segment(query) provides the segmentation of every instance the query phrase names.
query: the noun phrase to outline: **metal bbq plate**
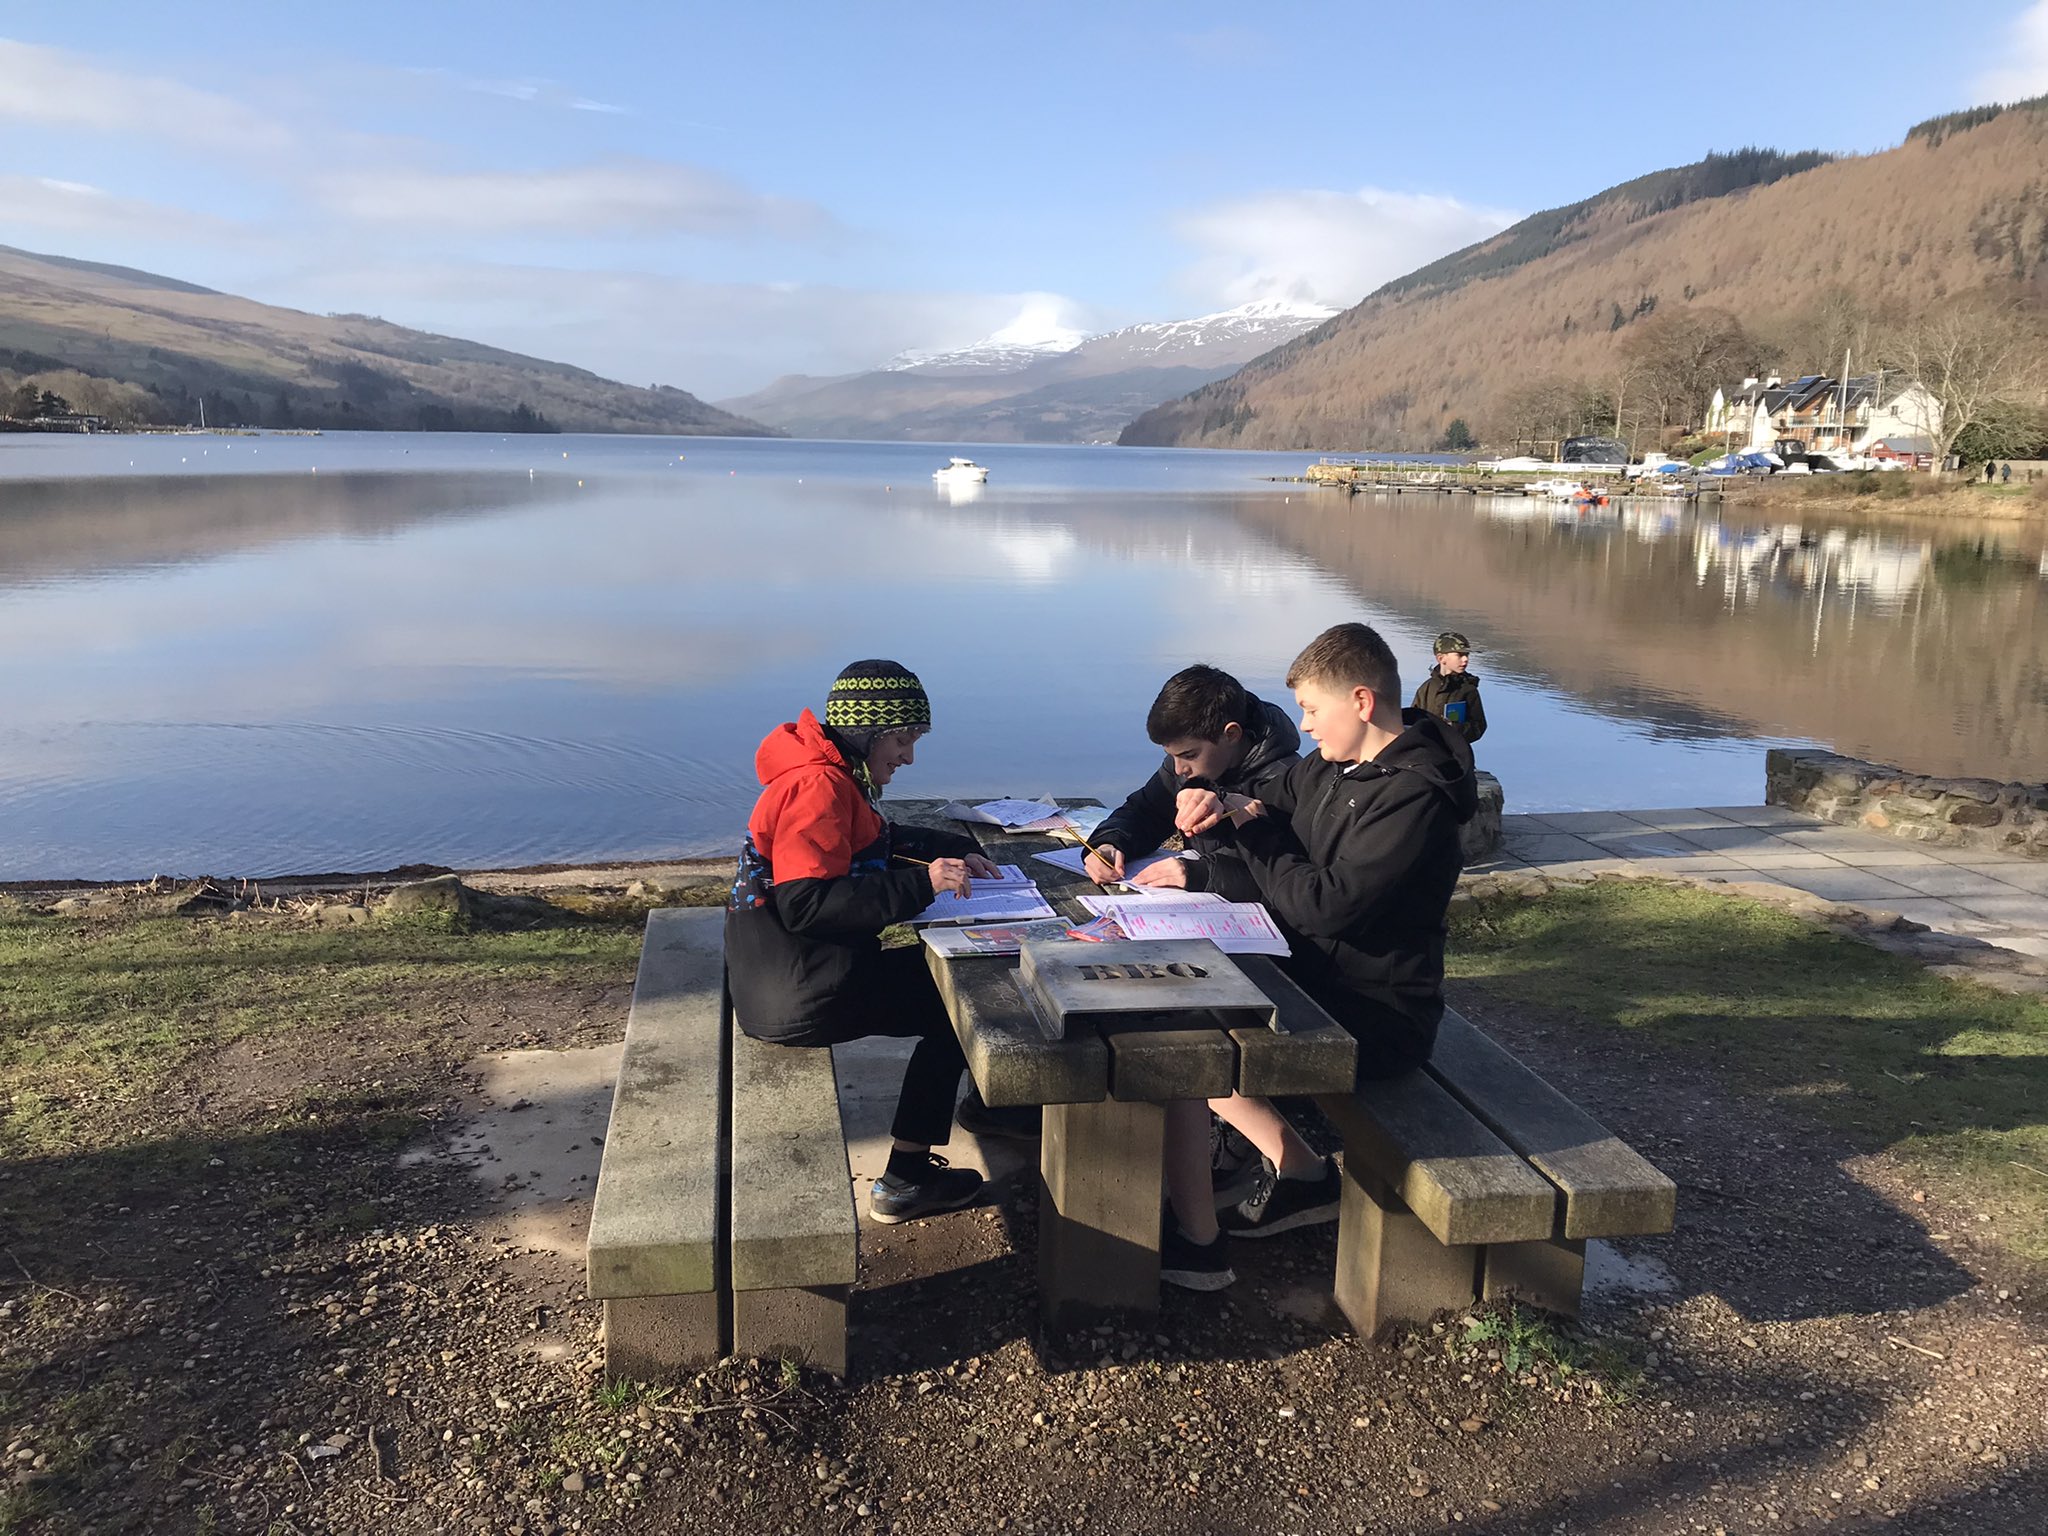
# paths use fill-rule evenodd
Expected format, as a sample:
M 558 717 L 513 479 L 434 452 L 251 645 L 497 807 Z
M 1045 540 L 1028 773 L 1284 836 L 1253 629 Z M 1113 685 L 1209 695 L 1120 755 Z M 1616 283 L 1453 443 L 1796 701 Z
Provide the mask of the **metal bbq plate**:
M 1090 942 L 1079 940 L 1025 941 L 1021 950 L 1017 982 L 1040 1027 L 1049 1039 L 1066 1039 L 1070 1030 L 1215 1027 L 1220 1029 L 1262 1027 L 1284 1033 L 1276 1006 L 1212 940 Z

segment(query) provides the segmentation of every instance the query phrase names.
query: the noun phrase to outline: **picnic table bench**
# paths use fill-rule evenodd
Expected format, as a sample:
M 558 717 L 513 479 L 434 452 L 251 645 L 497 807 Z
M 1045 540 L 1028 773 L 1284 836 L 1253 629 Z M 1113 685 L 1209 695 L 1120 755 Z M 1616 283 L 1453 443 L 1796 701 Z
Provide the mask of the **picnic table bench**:
M 1015 985 L 1016 957 L 926 954 L 977 1086 L 990 1106 L 1042 1105 L 1039 1265 L 1042 1316 L 1058 1332 L 1106 1313 L 1157 1310 L 1165 1103 L 1224 1095 L 1311 1096 L 1343 1136 L 1343 1188 L 1334 1294 L 1360 1332 L 1509 1294 L 1562 1313 L 1577 1312 L 1587 1239 L 1669 1231 L 1676 1203 L 1672 1182 L 1462 1017 L 1448 1010 L 1426 1070 L 1354 1087 L 1356 1043 L 1268 957 L 1237 956 L 1238 967 L 1277 1007 L 1283 1032 L 1192 1018 L 1187 1029 L 1085 1030 L 1048 1040 Z M 858 1272 L 858 1222 L 830 1051 L 755 1042 L 738 1029 L 724 983 L 722 909 L 658 909 L 649 915 L 588 1235 L 588 1290 L 603 1305 L 607 1372 L 615 1377 L 668 1378 L 733 1354 L 800 1359 L 843 1375 L 847 1362 L 847 1305 Z M 1061 845 L 1048 836 L 973 829 L 989 858 L 1026 865 L 1062 915 L 1079 919 L 1090 882 L 1029 857 Z M 893 820 L 948 826 L 936 802 L 891 802 Z
M 1042 1315 L 1050 1328 L 1063 1331 L 1105 1312 L 1157 1310 L 1165 1101 L 1226 1094 L 1312 1096 L 1343 1137 L 1343 1189 L 1334 1292 L 1339 1307 L 1362 1334 L 1485 1299 L 1513 1296 L 1568 1316 L 1579 1312 L 1587 1239 L 1667 1232 L 1675 1216 L 1675 1187 L 1668 1178 L 1456 1012 L 1447 1009 L 1428 1067 L 1396 1079 L 1354 1085 L 1356 1043 L 1271 958 L 1246 954 L 1235 963 L 1277 1007 L 1284 1033 L 1257 1028 L 1083 1032 L 1047 1040 L 1015 986 L 1016 957 L 929 955 L 981 1096 L 992 1106 L 1042 1105 L 1039 1260 Z M 1049 901 L 1069 919 L 1086 916 L 1077 900 L 1093 883 L 1030 857 L 1063 846 L 1051 836 L 972 828 L 988 858 L 1029 867 Z M 896 819 L 938 823 L 936 802 L 893 805 Z
M 603 1303 L 607 1373 L 651 1380 L 702 1367 L 729 1354 L 798 1359 L 843 1376 L 847 1360 L 846 1301 L 857 1276 L 857 1218 L 830 1050 L 787 1047 L 752 1040 L 738 1028 L 724 984 L 722 909 L 658 909 L 649 915 L 588 1234 L 588 1292 Z

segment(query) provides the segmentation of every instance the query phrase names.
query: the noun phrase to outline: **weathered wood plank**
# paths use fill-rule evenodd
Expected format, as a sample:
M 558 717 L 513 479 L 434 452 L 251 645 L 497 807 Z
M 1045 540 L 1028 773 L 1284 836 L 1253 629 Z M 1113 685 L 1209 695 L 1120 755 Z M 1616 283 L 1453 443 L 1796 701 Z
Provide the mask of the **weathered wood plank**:
M 1452 1246 L 1530 1240 L 1551 1236 L 1557 1219 L 1558 1192 L 1429 1077 L 1413 1072 L 1399 1079 L 1361 1083 L 1351 1092 L 1319 1095 L 1315 1101 L 1344 1137 L 1346 1164 L 1355 1163 L 1388 1185 L 1440 1242 Z
M 1237 1081 L 1237 1047 L 1229 1034 L 1218 1028 L 1114 1030 L 1103 1033 L 1110 1052 L 1110 1096 L 1116 1100 L 1161 1103 L 1177 1100 L 1206 1099 L 1229 1095 Z
M 1239 969 L 1275 1003 L 1285 1034 L 1277 1034 L 1269 1029 L 1241 1028 L 1230 1031 L 1239 1049 L 1239 1092 L 1252 1096 L 1308 1095 L 1347 1090 L 1354 1081 L 1357 1043 L 1266 956 L 1242 955 L 1232 957 Z
M 731 1275 L 734 1292 L 803 1287 L 851 1286 L 857 1278 L 858 1222 L 830 1049 L 786 1046 L 747 1038 L 734 1023 L 732 1044 Z
M 1427 1071 L 1496 1135 L 1556 1185 L 1564 1199 L 1557 1236 L 1572 1239 L 1670 1232 L 1675 1220 L 1675 1186 L 1672 1180 L 1455 1011 L 1446 1009 Z
M 1032 1018 L 1014 979 L 1018 963 L 1016 956 L 940 956 L 926 947 L 926 956 L 966 1056 L 971 1075 L 985 1102 L 994 1107 L 1103 1101 L 1109 1095 L 1109 1051 L 1099 1036 L 1081 1035 L 1058 1041 L 1048 1040 Z
M 594 1300 L 716 1293 L 726 1287 L 719 1254 L 727 1122 L 723 966 L 723 913 L 717 909 L 656 909 L 648 918 L 587 1239 L 588 1287 Z M 720 1342 L 713 1336 L 708 1352 L 715 1359 Z

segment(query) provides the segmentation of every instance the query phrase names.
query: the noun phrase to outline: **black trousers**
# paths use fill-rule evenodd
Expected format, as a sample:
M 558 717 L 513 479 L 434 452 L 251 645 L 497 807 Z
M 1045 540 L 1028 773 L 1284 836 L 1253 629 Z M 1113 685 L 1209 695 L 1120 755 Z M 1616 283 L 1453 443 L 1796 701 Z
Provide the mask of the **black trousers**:
M 892 1127 L 894 1138 L 924 1146 L 943 1145 L 950 1139 L 953 1113 L 966 1061 L 920 944 L 882 951 L 863 971 L 860 994 L 844 1017 L 778 1038 L 778 1045 L 829 1046 L 872 1037 L 915 1038 L 917 1042 L 907 1067 Z

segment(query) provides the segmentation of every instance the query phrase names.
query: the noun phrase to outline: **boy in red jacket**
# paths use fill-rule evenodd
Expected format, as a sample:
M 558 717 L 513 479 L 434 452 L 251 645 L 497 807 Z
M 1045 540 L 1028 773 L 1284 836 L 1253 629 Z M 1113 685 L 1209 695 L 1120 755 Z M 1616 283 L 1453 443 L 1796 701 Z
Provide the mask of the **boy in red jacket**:
M 922 911 L 940 891 L 966 892 L 969 877 L 992 878 L 997 872 L 966 835 L 892 825 L 876 805 L 896 769 L 913 763 L 915 742 L 931 728 L 930 702 L 919 679 L 900 663 L 877 659 L 851 663 L 833 683 L 823 723 L 809 710 L 771 732 L 757 752 L 756 769 L 764 788 L 752 812 L 726 912 L 725 949 L 728 983 L 739 1027 L 756 1039 L 787 1045 L 828 1046 L 870 1036 L 916 1037 L 894 1120 L 888 1169 L 870 1191 L 870 1212 L 880 1222 L 898 1222 L 968 1204 L 980 1191 L 980 1174 L 952 1167 L 930 1149 L 949 1139 L 964 1058 L 920 946 L 883 950 L 880 932 Z M 961 1125 L 980 1134 L 1035 1135 L 1035 1115 L 989 1110 L 973 1095 L 959 1107 Z

